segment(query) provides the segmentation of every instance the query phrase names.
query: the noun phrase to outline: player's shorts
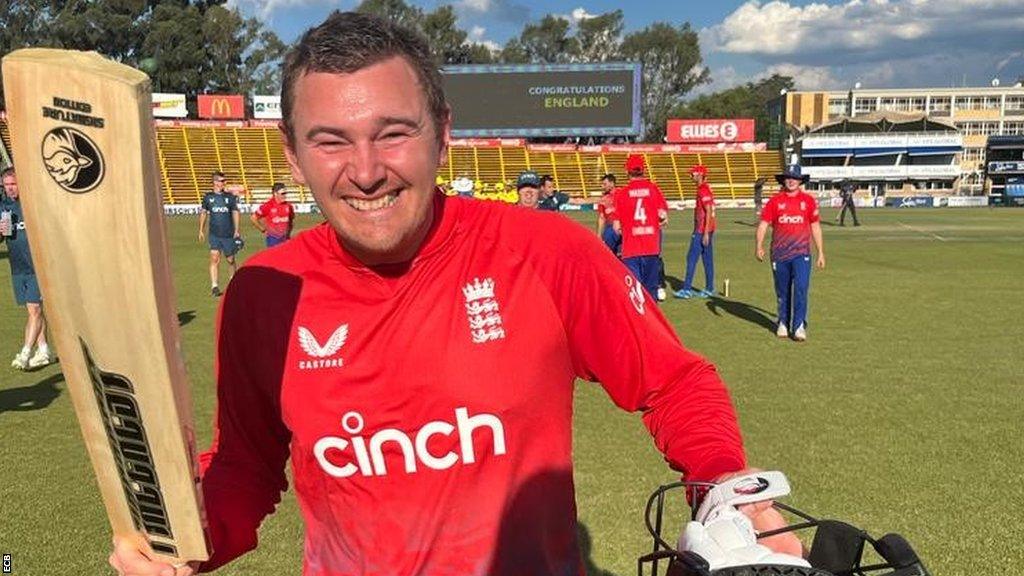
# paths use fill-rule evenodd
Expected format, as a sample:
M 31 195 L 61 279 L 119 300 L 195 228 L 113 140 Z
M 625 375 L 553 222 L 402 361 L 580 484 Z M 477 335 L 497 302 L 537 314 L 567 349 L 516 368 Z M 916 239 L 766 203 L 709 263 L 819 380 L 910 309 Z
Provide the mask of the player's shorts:
M 268 235 L 265 237 L 266 247 L 269 248 L 281 244 L 285 242 L 289 239 L 287 236 L 274 236 Z
M 209 236 L 209 246 L 211 251 L 220 251 L 224 256 L 229 257 L 234 256 L 238 249 L 238 248 L 233 237 L 227 237 Z
M 24 305 L 28 303 L 38 304 L 42 301 L 37 279 L 35 274 L 13 274 L 12 280 L 15 298 L 18 305 Z

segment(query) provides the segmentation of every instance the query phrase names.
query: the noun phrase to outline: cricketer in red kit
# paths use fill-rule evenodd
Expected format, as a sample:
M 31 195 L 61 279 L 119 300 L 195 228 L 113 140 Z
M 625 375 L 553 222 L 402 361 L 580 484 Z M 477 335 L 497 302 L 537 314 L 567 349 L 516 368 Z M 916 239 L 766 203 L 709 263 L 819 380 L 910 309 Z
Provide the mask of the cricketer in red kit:
M 768 227 L 772 226 L 771 258 L 778 309 L 778 323 L 776 332 L 779 337 L 793 336 L 798 341 L 806 340 L 806 325 L 811 264 L 811 245 L 812 239 L 818 248 L 817 266 L 824 269 L 825 259 L 818 204 L 814 198 L 802 190 L 802 185 L 809 181 L 809 176 L 803 174 L 800 166 L 795 164 L 786 167 L 785 171 L 775 177 L 783 187 L 778 193 L 771 197 L 761 212 L 759 225 L 756 234 L 756 255 L 759 260 L 764 260 L 763 241 Z
M 694 226 L 686 259 L 686 269 L 683 286 L 673 294 L 678 298 L 710 297 L 715 294 L 713 246 L 716 223 L 714 196 L 711 188 L 707 181 L 708 170 L 705 165 L 698 164 L 690 168 L 690 175 L 697 187 L 694 214 Z M 705 277 L 705 288 L 697 293 L 693 292 L 693 281 L 698 260 L 703 262 Z
M 614 206 L 614 197 L 616 182 L 615 174 L 608 173 L 603 176 L 601 183 L 603 194 L 596 206 L 598 214 L 598 233 L 602 240 L 613 254 L 619 255 L 622 241 L 621 234 L 615 230 L 614 223 L 617 219 Z
M 222 304 L 218 326 L 216 429 L 212 449 L 201 456 L 203 493 L 214 556 L 206 563 L 174 567 L 151 560 L 132 537 L 117 539 L 110 563 L 123 575 L 187 576 L 222 565 L 257 546 L 257 530 L 287 487 L 285 468 L 288 459 L 305 527 L 303 575 L 312 576 L 369 575 L 582 575 L 572 476 L 572 397 L 576 377 L 601 383 L 617 406 L 639 412 L 668 463 L 691 479 L 711 479 L 746 466 L 734 408 L 712 364 L 685 349 L 637 281 L 591 233 L 561 215 L 443 196 L 434 187 L 435 174 L 446 153 L 450 119 L 438 72 L 424 39 L 374 15 L 335 12 L 298 42 L 284 61 L 282 100 L 284 147 L 296 181 L 309 187 L 328 222 L 249 259 L 232 282 Z M 757 528 L 779 527 L 782 519 L 767 506 L 747 510 Z
M 283 183 L 278 182 L 273 185 L 271 198 L 260 206 L 251 216 L 253 224 L 264 234 L 267 247 L 272 247 L 284 242 L 290 238 L 294 220 L 294 207 L 286 198 L 287 190 Z
M 627 159 L 625 168 L 630 177 L 629 182 L 614 192 L 614 209 L 617 219 L 613 224 L 622 237 L 621 256 L 626 265 L 650 295 L 656 295 L 661 282 L 661 229 L 667 218 L 668 208 L 663 194 L 658 186 L 644 176 L 645 166 L 643 156 L 636 154 L 630 154 Z

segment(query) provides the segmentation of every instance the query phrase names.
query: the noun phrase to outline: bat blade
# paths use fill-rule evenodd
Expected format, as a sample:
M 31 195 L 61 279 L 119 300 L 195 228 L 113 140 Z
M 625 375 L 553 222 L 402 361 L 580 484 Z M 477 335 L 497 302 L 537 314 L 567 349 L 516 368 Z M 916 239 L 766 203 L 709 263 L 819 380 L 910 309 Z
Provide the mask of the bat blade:
M 129 537 L 143 536 L 156 558 L 174 563 L 208 559 L 189 387 L 181 353 L 151 114 L 150 82 L 146 74 L 91 53 L 46 49 L 23 49 L 3 58 L 3 75 L 15 165 L 26 228 L 48 320 L 81 429 L 114 534 Z

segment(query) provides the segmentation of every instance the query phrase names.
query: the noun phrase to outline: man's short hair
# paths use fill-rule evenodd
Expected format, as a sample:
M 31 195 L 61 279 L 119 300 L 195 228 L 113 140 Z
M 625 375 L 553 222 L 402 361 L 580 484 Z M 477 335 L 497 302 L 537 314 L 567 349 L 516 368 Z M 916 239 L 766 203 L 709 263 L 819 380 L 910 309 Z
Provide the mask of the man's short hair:
M 15 176 L 15 171 L 14 166 L 3 169 L 0 173 L 0 179 L 10 176 Z
M 213 180 L 217 180 L 221 179 L 226 180 L 226 176 L 223 172 L 218 170 L 219 171 L 213 171 L 211 177 Z
M 440 73 L 425 38 L 416 32 L 374 15 L 360 13 L 334 11 L 323 23 L 307 31 L 285 57 L 282 70 L 281 108 L 283 125 L 289 138 L 294 137 L 291 119 L 294 103 L 294 87 L 299 78 L 308 72 L 353 73 L 396 56 L 403 57 L 415 71 L 433 121 L 439 142 L 443 136 L 442 128 L 449 114 Z
M 286 191 L 286 188 L 284 184 L 280 182 L 275 182 L 272 186 L 272 193 L 275 193 L 279 191 Z
M 611 173 L 610 173 L 603 175 L 602 180 L 606 180 L 614 184 L 615 183 L 617 182 L 616 176 Z
M 553 183 L 554 181 L 553 177 L 549 175 L 543 175 L 540 179 L 540 185 L 543 186 L 550 182 Z

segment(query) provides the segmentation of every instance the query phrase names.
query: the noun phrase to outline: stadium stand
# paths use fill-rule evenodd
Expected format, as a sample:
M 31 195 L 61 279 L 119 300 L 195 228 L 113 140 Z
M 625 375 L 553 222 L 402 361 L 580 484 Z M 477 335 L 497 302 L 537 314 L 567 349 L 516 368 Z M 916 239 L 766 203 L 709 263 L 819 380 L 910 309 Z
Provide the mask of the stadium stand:
M 11 150 L 11 144 L 9 130 L 6 122 L 0 121 L 0 141 L 2 141 L 3 146 L 5 150 Z
M 277 128 L 190 123 L 186 125 L 158 126 L 156 132 L 163 198 L 169 204 L 197 204 L 209 186 L 210 173 L 215 170 L 224 171 L 231 183 L 244 185 L 250 202 L 261 202 L 268 198 L 271 185 L 279 180 L 297 192 L 293 200 L 303 202 L 312 200 L 308 189 L 292 181 Z M 595 151 L 563 146 L 553 147 L 522 145 L 451 146 L 448 153 L 448 163 L 439 170 L 439 179 L 448 182 L 463 176 L 473 179 L 479 191 L 501 197 L 500 192 L 511 189 L 519 172 L 526 169 L 552 175 L 558 189 L 577 197 L 600 195 L 600 177 L 606 173 L 613 173 L 623 181 L 627 178 L 622 168 L 628 151 Z M 692 199 L 696 190 L 687 172 L 693 164 L 704 163 L 710 168 L 709 180 L 719 199 L 751 198 L 754 181 L 759 177 L 774 174 L 781 170 L 782 158 L 778 151 L 682 153 L 656 151 L 645 153 L 651 177 L 664 191 L 670 200 Z M 0 121 L 0 134 L 9 143 L 6 124 Z

